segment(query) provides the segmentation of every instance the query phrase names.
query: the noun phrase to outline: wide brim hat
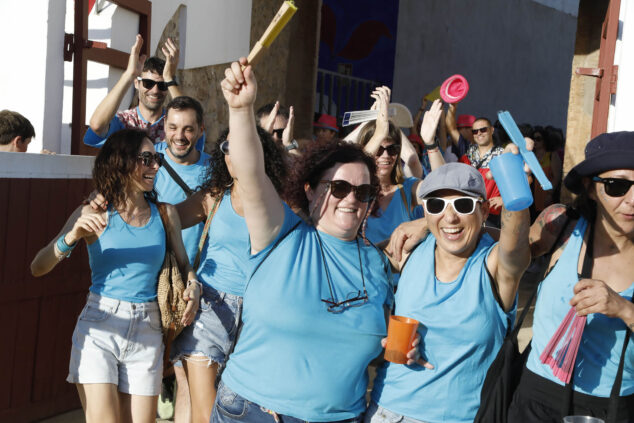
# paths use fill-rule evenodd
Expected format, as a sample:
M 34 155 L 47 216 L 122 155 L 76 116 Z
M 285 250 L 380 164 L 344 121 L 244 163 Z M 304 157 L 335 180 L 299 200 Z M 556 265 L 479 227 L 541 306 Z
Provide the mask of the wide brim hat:
M 450 190 L 459 192 L 472 197 L 478 197 L 486 200 L 486 189 L 484 180 L 479 171 L 472 166 L 459 162 L 453 162 L 445 164 L 434 170 L 426 176 L 420 184 L 417 190 L 417 198 L 422 199 L 435 191 L 444 190 Z
M 634 132 L 622 131 L 624 132 L 616 132 L 600 134 L 589 142 L 585 148 L 585 159 L 571 169 L 564 179 L 565 186 L 573 193 L 578 194 L 585 189 L 582 181 L 584 177 L 590 177 L 610 170 L 621 169 L 634 169 Z
M 461 75 L 457 74 L 446 79 L 441 86 L 440 91 L 440 95 L 444 102 L 449 103 L 457 103 L 465 98 L 469 90 L 469 85 L 465 77 Z
M 323 128 L 327 129 L 332 130 L 338 133 L 339 129 L 337 125 L 336 117 L 326 114 L 321 114 L 317 121 L 313 123 L 313 126 L 317 128 Z

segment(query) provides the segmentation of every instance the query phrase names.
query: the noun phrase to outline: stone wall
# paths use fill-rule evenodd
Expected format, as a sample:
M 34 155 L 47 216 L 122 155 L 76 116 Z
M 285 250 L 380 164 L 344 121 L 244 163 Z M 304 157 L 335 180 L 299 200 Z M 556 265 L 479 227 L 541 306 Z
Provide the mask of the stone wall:
M 312 132 L 312 121 L 316 73 L 320 1 L 304 0 L 296 2 L 298 10 L 290 22 L 256 64 L 255 71 L 258 81 L 258 92 L 255 108 L 277 100 L 286 106 L 294 105 L 296 117 L 295 132 L 296 138 L 309 137 Z M 224 77 L 224 70 L 230 64 L 224 63 L 216 65 L 192 69 L 178 70 L 177 77 L 184 94 L 192 97 L 200 101 L 205 111 L 204 119 L 207 135 L 208 144 L 215 141 L 219 135 L 228 125 L 228 113 L 219 84 Z M 265 30 L 282 3 L 280 0 L 253 0 L 252 4 L 250 45 L 253 46 Z M 155 55 L 163 57 L 160 47 L 168 37 L 179 38 L 179 16 L 184 6 L 180 6 L 164 29 Z

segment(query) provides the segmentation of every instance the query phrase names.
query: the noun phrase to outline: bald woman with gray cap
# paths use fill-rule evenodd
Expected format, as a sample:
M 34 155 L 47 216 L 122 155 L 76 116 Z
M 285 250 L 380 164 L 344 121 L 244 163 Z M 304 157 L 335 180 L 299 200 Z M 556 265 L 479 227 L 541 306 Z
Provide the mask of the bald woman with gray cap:
M 489 213 L 484 180 L 478 170 L 463 163 L 448 163 L 431 172 L 420 184 L 417 195 L 424 205 L 425 218 L 430 235 L 411 252 L 402 270 L 396 297 L 395 314 L 418 320 L 420 341 L 417 351 L 421 358 L 413 366 L 387 363 L 379 370 L 372 394 L 372 403 L 366 416 L 366 422 L 400 421 L 405 422 L 472 422 L 480 403 L 479 395 L 485 376 L 503 341 L 509 324 L 515 319 L 516 295 L 520 278 L 531 260 L 528 246 L 529 214 L 527 209 L 517 212 L 503 211 L 499 242 L 495 242 L 484 230 L 483 225 Z

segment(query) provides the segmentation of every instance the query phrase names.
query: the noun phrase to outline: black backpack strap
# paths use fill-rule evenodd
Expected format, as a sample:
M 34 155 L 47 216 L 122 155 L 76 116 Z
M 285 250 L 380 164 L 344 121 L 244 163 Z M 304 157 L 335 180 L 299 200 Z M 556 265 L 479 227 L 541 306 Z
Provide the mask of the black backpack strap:
M 161 164 L 169 174 L 172 178 L 180 187 L 185 193 L 187 197 L 191 196 L 194 192 L 183 180 L 178 174 L 164 158 Z
M 610 395 L 610 399 L 606 423 L 616 423 L 617 419 L 619 400 L 624 368 L 624 364 L 628 343 L 632 333 L 632 331 L 626 326 L 624 341 L 617 373 Z M 634 303 L 634 294 L 631 300 Z

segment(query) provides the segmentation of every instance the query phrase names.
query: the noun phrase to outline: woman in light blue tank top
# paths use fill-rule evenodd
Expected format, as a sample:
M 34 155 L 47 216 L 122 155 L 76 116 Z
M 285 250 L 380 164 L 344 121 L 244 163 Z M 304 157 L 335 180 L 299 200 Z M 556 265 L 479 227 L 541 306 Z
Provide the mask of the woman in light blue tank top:
M 283 202 L 265 171 L 264 155 L 257 137 L 253 107 L 257 84 L 251 66 L 241 69 L 246 63 L 244 58 L 226 70 L 221 86 L 229 107 L 230 136 L 229 151 L 233 174 L 238 181 L 246 223 L 249 231 L 250 261 L 253 266 L 244 294 L 243 324 L 241 333 L 221 379 L 211 422 L 308 421 L 327 422 L 359 422 L 364 411 L 367 386 L 367 366 L 381 351 L 380 340 L 386 333 L 385 312 L 390 307 L 392 289 L 388 264 L 383 254 L 358 235 L 378 185 L 374 162 L 357 146 L 337 140 L 312 143 L 294 165 L 286 181 L 286 198 L 291 206 L 301 210 L 311 221 L 304 221 Z
M 531 235 L 535 255 L 550 250 L 560 231 L 563 242 L 556 246 L 548 264 L 549 272 L 539 287 L 533 319 L 531 351 L 519 385 L 509 411 L 509 421 L 534 422 L 560 422 L 565 415 L 584 415 L 597 417 L 609 422 L 634 422 L 634 343 L 631 338 L 634 325 L 634 214 L 634 132 L 618 132 L 599 135 L 586 145 L 585 160 L 575 166 L 564 179 L 564 183 L 571 192 L 578 194 L 573 210 L 569 211 L 562 205 L 551 206 L 543 211 L 533 226 Z M 564 401 L 566 389 L 563 382 L 555 377 L 550 366 L 541 362 L 540 357 L 571 307 L 575 307 L 576 313 L 587 317 L 572 371 L 572 399 L 570 408 Z M 620 390 L 615 384 L 621 361 L 623 366 Z M 615 393 L 613 413 L 611 395 L 614 388 Z
M 200 290 L 182 242 L 180 223 L 175 209 L 167 204 L 168 228 L 164 228 L 157 205 L 153 184 L 161 160 L 144 130 L 127 129 L 112 133 L 95 159 L 93 178 L 96 190 L 101 193 L 109 204 L 107 212 L 96 212 L 89 205 L 78 207 L 69 218 L 58 236 L 37 254 L 31 265 L 33 276 L 40 276 L 49 272 L 62 260 L 67 257 L 82 238 L 86 242 L 92 274 L 92 281 L 87 303 L 79 317 L 73 336 L 68 381 L 76 384 L 88 421 L 128 421 L 131 414 L 133 423 L 154 421 L 162 377 L 163 349 L 161 323 L 157 301 L 157 279 L 166 252 L 166 230 L 169 231 L 170 247 L 175 253 L 181 273 L 190 281 L 184 295 L 188 303 L 182 323 L 190 324 L 197 310 Z
M 479 406 L 479 394 L 488 368 L 498 352 L 509 326 L 514 319 L 516 294 L 520 278 L 530 259 L 528 244 L 529 215 L 527 209 L 516 212 L 503 211 L 504 224 L 498 244 L 482 228 L 489 211 L 484 180 L 476 169 L 462 163 L 448 163 L 434 170 L 420 184 L 418 195 L 424 203 L 425 220 L 431 233 L 409 256 L 403 268 L 395 298 L 395 314 L 419 320 L 418 334 L 420 342 L 412 355 L 418 360 L 410 365 L 386 362 L 378 371 L 372 394 L 372 403 L 364 421 L 373 423 L 392 421 L 415 422 L 472 422 Z
M 209 233 L 202 251 L 198 273 L 199 280 L 203 283 L 203 294 L 200 307 L 193 324 L 184 330 L 174 342 L 171 360 L 182 359 L 187 376 L 191 400 L 192 422 L 209 422 L 216 394 L 215 381 L 219 364 L 223 363 L 235 338 L 250 266 L 248 229 L 245 221 L 239 187 L 239 181 L 234 178 L 229 150 L 228 131 L 226 129 L 212 148 L 206 177 L 201 190 L 176 206 L 183 226 L 188 227 L 205 221 L 210 211 L 217 207 L 209 228 Z M 287 171 L 283 153 L 267 132 L 258 127 L 258 134 L 264 154 L 266 174 L 273 184 L 277 192 L 282 192 Z

